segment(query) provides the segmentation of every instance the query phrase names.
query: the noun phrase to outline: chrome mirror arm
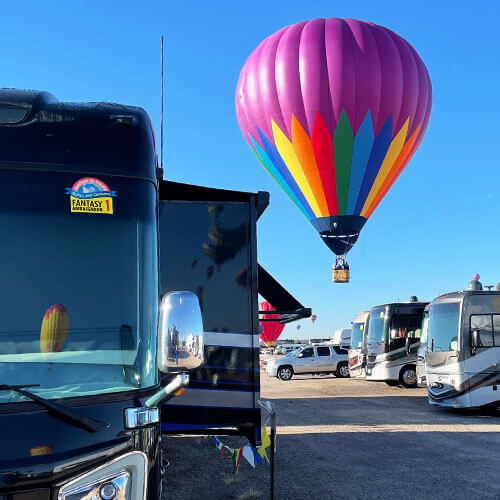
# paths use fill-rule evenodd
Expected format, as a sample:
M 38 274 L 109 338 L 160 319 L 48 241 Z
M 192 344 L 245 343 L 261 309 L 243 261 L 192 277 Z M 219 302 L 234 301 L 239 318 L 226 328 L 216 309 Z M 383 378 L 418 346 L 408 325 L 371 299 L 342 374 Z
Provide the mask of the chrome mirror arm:
M 174 397 L 176 392 L 180 389 L 188 385 L 189 381 L 189 375 L 185 373 L 180 373 L 167 385 L 150 397 L 144 402 L 144 406 L 148 408 L 155 407 L 159 404 L 165 402 Z

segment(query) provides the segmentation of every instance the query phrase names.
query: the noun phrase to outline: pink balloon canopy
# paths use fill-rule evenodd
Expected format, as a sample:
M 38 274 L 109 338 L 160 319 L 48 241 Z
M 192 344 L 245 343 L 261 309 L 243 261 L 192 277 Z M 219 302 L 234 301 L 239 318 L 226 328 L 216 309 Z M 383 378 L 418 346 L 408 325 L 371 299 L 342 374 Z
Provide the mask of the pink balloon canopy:
M 278 320 L 279 320 L 279 314 L 263 314 L 262 317 L 264 319 L 276 319 L 276 321 L 264 321 L 261 323 L 262 331 L 260 336 L 261 340 L 267 344 L 274 344 L 280 335 L 283 330 L 285 325 L 281 324 Z M 275 308 L 268 302 L 260 302 L 260 311 L 275 311 Z
M 264 40 L 248 58 L 242 69 L 237 86 L 235 100 L 238 121 L 244 136 L 259 160 L 318 231 L 326 244 L 338 255 L 345 254 L 356 241 L 360 230 L 398 177 L 417 148 L 425 132 L 430 114 L 432 98 L 431 82 L 424 64 L 412 46 L 405 40 L 390 30 L 372 23 L 350 19 L 329 18 L 302 22 L 283 28 Z

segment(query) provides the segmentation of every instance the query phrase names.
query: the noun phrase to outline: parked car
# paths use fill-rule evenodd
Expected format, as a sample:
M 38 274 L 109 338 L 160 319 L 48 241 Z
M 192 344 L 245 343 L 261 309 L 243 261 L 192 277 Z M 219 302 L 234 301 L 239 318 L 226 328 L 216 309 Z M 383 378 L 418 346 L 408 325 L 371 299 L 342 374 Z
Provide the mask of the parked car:
M 324 344 L 324 345 L 305 346 L 290 353 L 283 357 L 270 360 L 266 365 L 266 373 L 270 376 L 277 377 L 284 381 L 290 380 L 294 374 L 315 374 L 320 373 L 325 374 L 332 373 L 336 376 L 342 378 L 349 377 L 348 358 L 348 351 L 338 346 Z
M 301 347 L 303 347 L 301 345 L 291 344 L 283 344 L 285 345 L 281 345 L 276 349 L 275 354 L 279 354 L 284 355 L 282 354 L 287 354 L 296 350 Z

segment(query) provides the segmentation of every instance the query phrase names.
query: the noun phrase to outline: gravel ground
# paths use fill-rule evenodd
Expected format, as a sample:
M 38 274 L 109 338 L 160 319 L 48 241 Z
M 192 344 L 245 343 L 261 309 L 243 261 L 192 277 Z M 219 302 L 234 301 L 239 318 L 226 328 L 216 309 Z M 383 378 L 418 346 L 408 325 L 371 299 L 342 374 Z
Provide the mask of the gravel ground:
M 276 460 L 276 499 L 327 499 L 336 498 L 415 499 L 483 499 L 500 498 L 500 485 L 496 479 L 500 466 L 500 412 L 454 411 L 429 407 L 424 389 L 407 389 L 353 379 L 339 379 L 332 377 L 299 376 L 288 382 L 272 379 L 261 372 L 261 396 L 274 402 L 278 415 L 278 450 Z M 213 443 L 199 437 L 165 437 L 164 449 L 171 466 L 166 469 L 163 499 L 181 500 L 188 499 L 269 499 L 269 466 L 258 466 L 254 470 L 243 460 L 238 474 L 233 474 L 231 460 L 228 455 L 221 459 Z M 219 436 L 222 442 L 234 448 L 247 444 L 244 438 Z

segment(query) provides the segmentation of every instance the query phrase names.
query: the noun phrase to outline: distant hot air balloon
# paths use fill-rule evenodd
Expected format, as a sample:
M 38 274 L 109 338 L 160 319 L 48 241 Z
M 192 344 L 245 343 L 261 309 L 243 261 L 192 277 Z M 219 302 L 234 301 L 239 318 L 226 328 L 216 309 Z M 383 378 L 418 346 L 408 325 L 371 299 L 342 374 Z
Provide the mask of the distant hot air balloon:
M 314 314 L 310 316 L 310 319 L 313 324 L 316 321 L 317 317 L 318 316 Z
M 301 325 L 299 324 L 297 324 L 296 328 L 298 331 L 301 327 Z
M 69 317 L 66 308 L 61 304 L 55 304 L 48 308 L 43 317 L 40 335 L 40 350 L 42 353 L 59 352 L 63 349 L 67 336 L 69 325 Z
M 281 324 L 278 320 L 279 320 L 279 314 L 263 314 L 261 318 L 268 320 L 276 319 L 276 321 L 263 321 L 261 324 L 261 330 L 260 338 L 266 345 L 271 346 L 275 345 L 276 341 L 280 335 L 283 330 L 285 325 Z M 260 302 L 260 311 L 275 311 L 275 308 L 268 302 Z
M 283 28 L 263 41 L 248 58 L 243 67 L 238 81 L 235 99 L 238 122 L 245 138 L 261 163 L 313 225 L 327 246 L 338 256 L 345 256 L 355 243 L 363 226 L 401 173 L 422 140 L 430 115 L 432 94 L 430 78 L 423 62 L 410 44 L 390 30 L 372 23 L 347 19 L 329 18 L 303 22 Z

